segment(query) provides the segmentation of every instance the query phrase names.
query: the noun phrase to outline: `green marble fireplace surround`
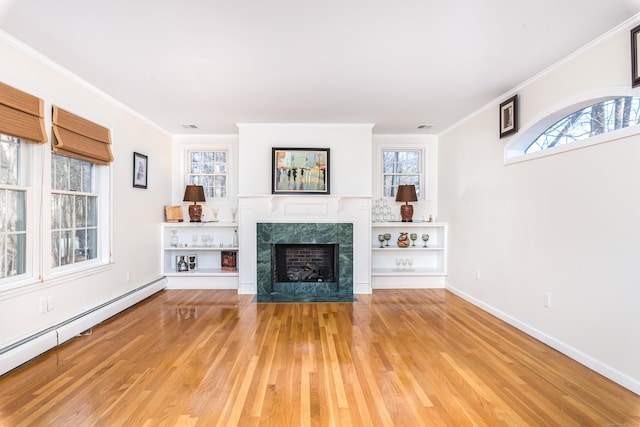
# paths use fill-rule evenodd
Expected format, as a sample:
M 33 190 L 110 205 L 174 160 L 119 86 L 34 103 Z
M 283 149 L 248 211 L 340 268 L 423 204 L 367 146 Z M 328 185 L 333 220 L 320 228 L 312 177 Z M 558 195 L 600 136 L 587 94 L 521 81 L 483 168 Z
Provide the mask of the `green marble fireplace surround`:
M 277 301 L 354 301 L 353 284 L 353 223 L 257 223 L 257 295 L 256 300 L 260 302 Z M 274 282 L 275 244 L 337 244 L 338 271 L 336 273 L 337 282 Z

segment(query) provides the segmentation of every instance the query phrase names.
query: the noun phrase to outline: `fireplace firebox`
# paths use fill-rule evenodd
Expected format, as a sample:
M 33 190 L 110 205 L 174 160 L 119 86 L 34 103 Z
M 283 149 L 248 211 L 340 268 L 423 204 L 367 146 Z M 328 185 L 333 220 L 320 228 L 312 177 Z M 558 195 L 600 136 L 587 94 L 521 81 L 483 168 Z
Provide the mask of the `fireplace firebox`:
M 339 249 L 337 244 L 275 244 L 273 252 L 274 257 L 273 264 L 273 282 L 338 282 L 338 278 L 336 275 Z

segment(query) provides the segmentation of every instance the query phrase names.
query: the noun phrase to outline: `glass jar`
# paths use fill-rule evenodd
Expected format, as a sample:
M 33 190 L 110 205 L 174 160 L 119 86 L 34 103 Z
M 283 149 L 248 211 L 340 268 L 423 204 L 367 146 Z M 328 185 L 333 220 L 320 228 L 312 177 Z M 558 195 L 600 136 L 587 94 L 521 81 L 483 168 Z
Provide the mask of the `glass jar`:
M 177 230 L 173 229 L 175 230 L 171 230 L 170 242 L 170 246 L 173 247 L 178 247 L 179 241 L 179 239 L 177 235 Z

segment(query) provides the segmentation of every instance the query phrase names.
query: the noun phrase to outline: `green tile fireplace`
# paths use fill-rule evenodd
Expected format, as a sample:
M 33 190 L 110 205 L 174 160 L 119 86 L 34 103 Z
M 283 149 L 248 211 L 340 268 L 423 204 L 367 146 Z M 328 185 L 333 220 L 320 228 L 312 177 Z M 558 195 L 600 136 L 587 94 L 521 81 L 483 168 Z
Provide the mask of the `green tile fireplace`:
M 339 301 L 354 302 L 353 283 L 353 223 L 257 223 L 257 302 L 296 301 L 318 302 L 323 301 Z M 283 280 L 278 278 L 274 272 L 276 260 L 276 249 L 279 245 L 289 245 L 307 247 L 331 246 L 335 248 L 335 270 L 331 276 L 331 280 L 310 281 Z M 321 261 L 320 264 L 331 264 L 331 262 Z

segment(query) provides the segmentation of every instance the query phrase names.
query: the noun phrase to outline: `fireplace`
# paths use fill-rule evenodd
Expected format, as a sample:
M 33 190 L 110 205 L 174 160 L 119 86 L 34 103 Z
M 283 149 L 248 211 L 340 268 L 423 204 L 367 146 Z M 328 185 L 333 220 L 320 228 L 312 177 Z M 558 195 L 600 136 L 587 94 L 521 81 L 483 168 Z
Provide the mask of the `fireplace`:
M 272 260 L 271 267 L 272 271 L 271 294 L 298 294 L 337 293 L 340 288 L 339 283 L 339 264 L 338 260 L 339 244 L 320 244 L 280 243 L 272 245 Z
M 273 267 L 273 282 L 337 282 L 337 278 L 336 274 L 338 262 L 336 254 L 340 252 L 338 244 L 275 244 L 272 253 L 274 254 Z
M 277 300 L 306 301 L 319 300 L 353 301 L 353 224 L 349 223 L 257 223 L 257 287 L 258 301 Z

